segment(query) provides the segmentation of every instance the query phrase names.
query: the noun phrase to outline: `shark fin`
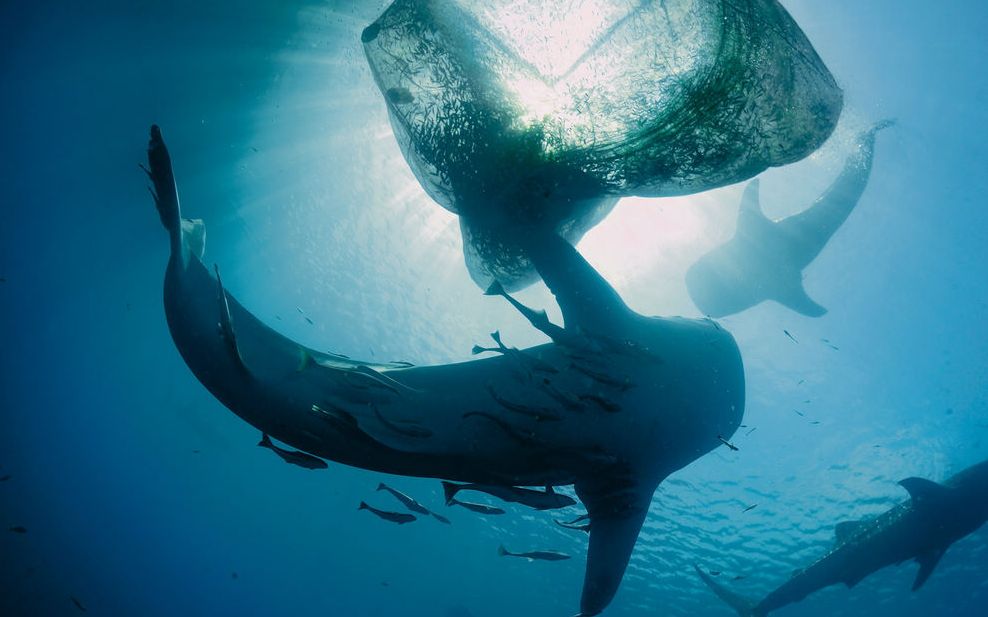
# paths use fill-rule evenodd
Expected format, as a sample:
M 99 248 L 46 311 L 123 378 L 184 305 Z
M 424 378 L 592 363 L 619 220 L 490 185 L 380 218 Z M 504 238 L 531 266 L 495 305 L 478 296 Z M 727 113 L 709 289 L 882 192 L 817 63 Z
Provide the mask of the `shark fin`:
M 835 529 L 835 540 L 837 544 L 842 544 L 859 532 L 862 527 L 866 524 L 865 521 L 845 521 L 836 524 Z
M 760 205 L 760 189 L 759 180 L 756 178 L 749 183 L 744 191 L 739 209 L 736 231 L 736 235 L 747 236 L 757 232 L 766 225 L 773 225 L 772 221 L 765 216 Z
M 949 493 L 950 489 L 940 484 L 926 479 L 915 477 L 910 477 L 899 482 L 900 485 L 908 491 L 912 499 L 914 507 L 922 507 L 927 504 L 937 501 L 942 501 Z
M 698 566 L 694 564 L 694 568 L 696 572 L 703 581 L 718 597 L 732 608 L 742 617 L 753 617 L 763 614 L 756 612 L 755 602 L 731 591 L 716 581 Z
M 791 281 L 779 281 L 779 287 L 772 296 L 774 300 L 794 311 L 809 317 L 819 317 L 827 313 L 827 309 L 810 298 L 803 287 L 801 271 L 795 271 Z
M 920 555 L 916 559 L 920 566 L 918 573 L 912 587 L 912 591 L 916 591 L 922 587 L 928 579 L 936 567 L 946 551 L 946 548 L 932 550 Z
M 224 340 L 233 359 L 242 370 L 246 371 L 247 367 L 238 345 L 228 299 L 225 288 L 223 285 L 218 265 L 214 264 L 214 268 L 218 290 L 220 317 L 219 326 L 220 334 Z
M 642 525 L 647 514 L 654 488 L 649 490 L 637 485 L 631 478 L 606 477 L 587 482 L 576 482 L 576 491 L 586 507 L 590 516 L 589 545 L 579 617 L 591 617 L 603 611 L 615 596 L 629 561 Z
M 181 222 L 182 237 L 185 244 L 191 254 L 192 254 L 202 261 L 205 251 L 206 229 L 202 219 L 191 219 L 183 218 Z

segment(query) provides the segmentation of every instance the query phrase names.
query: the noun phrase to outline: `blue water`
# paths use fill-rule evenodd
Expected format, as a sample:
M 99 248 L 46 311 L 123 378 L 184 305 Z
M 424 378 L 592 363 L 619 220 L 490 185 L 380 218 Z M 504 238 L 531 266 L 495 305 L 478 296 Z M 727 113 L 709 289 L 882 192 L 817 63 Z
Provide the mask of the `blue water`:
M 0 3 L 0 413 L 0 501 L 0 615 L 72 615 L 74 596 L 94 615 L 568 615 L 577 611 L 586 537 L 557 528 L 549 515 L 508 506 L 509 514 L 493 520 L 446 508 L 452 527 L 425 520 L 397 528 L 355 509 L 361 499 L 392 510 L 399 504 L 373 490 L 381 479 L 441 509 L 440 484 L 340 467 L 311 472 L 286 465 L 256 445 L 258 434 L 215 401 L 191 375 L 173 346 L 164 319 L 160 292 L 168 246 L 140 171 L 150 122 L 161 124 L 173 154 L 185 212 L 208 223 L 208 257 L 222 266 L 226 285 L 245 305 L 282 332 L 310 345 L 373 360 L 460 361 L 496 327 L 517 347 L 542 341 L 503 302 L 482 296 L 465 271 L 456 220 L 427 199 L 401 158 L 358 42 L 360 31 L 385 9 L 385 2 L 128 1 Z M 748 385 L 746 427 L 734 438 L 741 451 L 718 450 L 673 476 L 658 491 L 622 588 L 607 615 L 727 616 L 731 614 L 694 576 L 694 561 L 745 578 L 732 588 L 759 597 L 829 548 L 833 523 L 881 512 L 906 497 L 895 481 L 914 474 L 938 480 L 988 457 L 988 328 L 988 237 L 985 102 L 988 97 L 988 7 L 972 0 L 924 3 L 790 0 L 785 3 L 846 91 L 846 115 L 830 144 L 804 162 L 764 174 L 762 193 L 766 212 L 775 218 L 805 208 L 838 172 L 855 128 L 884 117 L 898 117 L 899 126 L 879 136 L 871 185 L 851 218 L 807 272 L 807 289 L 830 313 L 813 321 L 769 303 L 723 321 L 743 349 Z M 681 279 L 690 262 L 731 235 L 741 186 L 676 200 L 627 200 L 579 246 L 636 310 L 649 314 L 695 314 Z M 834 587 L 776 613 L 781 616 L 983 616 L 988 602 L 988 528 L 954 544 L 924 589 L 910 594 L 915 565 L 886 568 L 852 590 Z M 497 557 L 499 543 L 517 550 L 555 548 L 577 556 L 567 563 L 529 563 Z M 533 287 L 520 298 L 559 315 L 543 287 Z

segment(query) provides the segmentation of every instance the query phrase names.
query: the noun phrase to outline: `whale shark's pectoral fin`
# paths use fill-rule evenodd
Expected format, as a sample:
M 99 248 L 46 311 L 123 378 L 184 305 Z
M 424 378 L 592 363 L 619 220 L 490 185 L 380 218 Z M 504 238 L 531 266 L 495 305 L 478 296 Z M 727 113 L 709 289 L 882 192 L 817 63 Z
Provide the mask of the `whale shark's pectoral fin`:
M 792 277 L 788 276 L 783 280 L 774 281 L 777 287 L 770 296 L 776 301 L 794 311 L 809 317 L 820 317 L 827 313 L 827 309 L 810 298 L 803 287 L 801 271 L 794 271 Z
M 587 508 L 590 522 L 588 555 L 579 617 L 590 617 L 603 611 L 614 597 L 622 579 L 649 507 L 654 488 L 645 488 L 627 478 L 596 478 L 591 482 L 578 482 L 575 487 L 578 495 Z
M 536 234 L 527 248 L 530 257 L 543 280 L 555 297 L 563 314 L 566 330 L 573 331 L 580 329 L 587 332 L 607 333 L 619 328 L 632 312 L 609 283 L 596 271 L 570 243 L 555 234 Z
M 935 549 L 918 556 L 915 560 L 919 563 L 920 567 L 911 589 L 914 592 L 920 589 L 928 579 L 936 567 L 946 551 L 946 547 Z

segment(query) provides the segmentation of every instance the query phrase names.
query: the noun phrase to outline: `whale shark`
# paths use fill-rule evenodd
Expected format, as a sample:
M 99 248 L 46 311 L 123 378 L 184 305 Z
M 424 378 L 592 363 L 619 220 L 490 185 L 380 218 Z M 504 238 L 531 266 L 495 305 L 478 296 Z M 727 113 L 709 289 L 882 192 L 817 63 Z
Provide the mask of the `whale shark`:
M 756 603 L 727 589 L 695 565 L 697 573 L 709 587 L 743 617 L 762 617 L 785 606 L 802 600 L 815 591 L 840 583 L 852 588 L 869 575 L 882 568 L 914 559 L 920 566 L 912 588 L 914 592 L 924 585 L 945 553 L 952 544 L 977 530 L 988 520 L 988 461 L 983 461 L 956 474 L 941 484 L 913 476 L 898 483 L 909 492 L 910 499 L 871 519 L 838 523 L 835 528 L 835 545 L 831 551 Z
M 881 130 L 891 125 L 892 121 L 885 120 L 860 133 L 855 150 L 847 159 L 841 173 L 825 192 L 810 207 L 799 213 L 778 221 L 772 221 L 763 214 L 760 204 L 758 179 L 752 180 L 744 192 L 733 238 L 705 255 L 689 268 L 686 277 L 687 289 L 695 305 L 705 314 L 713 318 L 721 318 L 750 308 L 766 300 L 773 300 L 803 315 L 817 317 L 825 315 L 826 309 L 810 298 L 803 287 L 803 271 L 818 255 L 854 209 L 867 186 L 873 165 L 875 135 Z
M 525 308 L 551 342 L 519 351 L 538 361 L 524 364 L 511 354 L 433 366 L 366 362 L 306 347 L 272 330 L 237 301 L 204 263 L 205 234 L 202 220 L 183 219 L 171 159 L 158 126 L 151 127 L 146 171 L 154 201 L 171 243 L 164 283 L 164 311 L 173 342 L 191 372 L 223 405 L 263 433 L 313 456 L 377 472 L 495 486 L 544 487 L 573 485 L 590 518 L 589 544 L 579 616 L 592 616 L 604 610 L 617 591 L 657 486 L 669 475 L 721 445 L 718 436 L 731 436 L 742 421 L 746 393 L 741 355 L 732 335 L 710 319 L 647 317 L 632 311 L 572 245 L 553 233 L 530 233 L 529 255 L 563 311 L 563 326 L 538 318 L 542 313 Z M 576 411 L 555 395 L 562 392 L 576 400 L 585 395 L 614 403 L 616 412 L 591 405 Z M 518 412 L 521 406 L 549 410 L 551 416 Z M 536 370 L 551 365 L 556 373 Z

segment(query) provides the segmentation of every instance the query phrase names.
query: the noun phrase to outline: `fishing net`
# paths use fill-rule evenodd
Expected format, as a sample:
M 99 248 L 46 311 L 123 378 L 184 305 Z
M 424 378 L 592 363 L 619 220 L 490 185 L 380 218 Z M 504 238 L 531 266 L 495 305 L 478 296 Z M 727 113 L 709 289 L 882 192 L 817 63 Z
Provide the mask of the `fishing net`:
M 396 137 L 416 177 L 433 200 L 462 217 L 468 266 L 479 285 L 497 279 L 510 288 L 531 282 L 531 269 L 517 238 L 536 225 L 559 232 L 573 242 L 606 215 L 619 196 L 667 196 L 689 194 L 745 180 L 768 168 L 800 160 L 820 146 L 833 130 L 842 108 L 842 93 L 805 36 L 777 0 L 397 0 L 361 35 L 366 55 L 389 110 Z

